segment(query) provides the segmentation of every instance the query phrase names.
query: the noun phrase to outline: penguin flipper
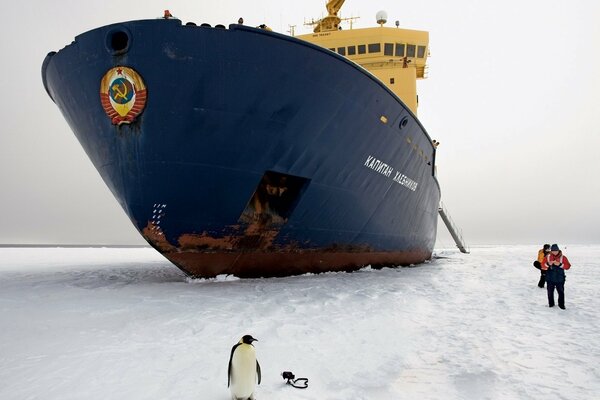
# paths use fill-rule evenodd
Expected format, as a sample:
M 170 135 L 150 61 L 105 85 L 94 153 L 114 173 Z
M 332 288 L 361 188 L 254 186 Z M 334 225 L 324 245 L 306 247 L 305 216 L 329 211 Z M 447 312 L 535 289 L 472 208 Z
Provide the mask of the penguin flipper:
M 258 360 L 256 362 L 256 369 L 258 381 L 259 386 L 261 382 L 261 369 Z
M 229 387 L 230 386 L 231 378 L 232 360 L 235 349 L 241 344 L 239 343 L 235 345 L 232 348 L 229 361 L 228 368 L 228 382 L 227 387 Z

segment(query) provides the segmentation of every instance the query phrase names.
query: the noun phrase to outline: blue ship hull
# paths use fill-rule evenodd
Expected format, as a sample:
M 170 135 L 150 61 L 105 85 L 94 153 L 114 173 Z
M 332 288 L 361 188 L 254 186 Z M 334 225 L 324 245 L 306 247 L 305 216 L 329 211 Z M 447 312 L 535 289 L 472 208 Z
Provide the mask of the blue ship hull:
M 101 176 L 140 233 L 155 248 L 187 274 L 204 278 L 228 273 L 243 277 L 282 276 L 312 272 L 353 270 L 369 264 L 375 267 L 415 264 L 430 258 L 435 240 L 440 192 L 435 173 L 435 148 L 420 122 L 392 92 L 362 68 L 334 53 L 301 40 L 260 29 L 231 24 L 228 29 L 181 25 L 179 20 L 141 20 L 102 27 L 77 36 L 73 44 L 47 56 L 42 68 L 43 83 Z M 100 94 L 101 81 L 108 70 L 120 66 L 133 69 L 142 77 L 148 94 L 144 109 L 127 124 L 116 125 L 103 106 Z

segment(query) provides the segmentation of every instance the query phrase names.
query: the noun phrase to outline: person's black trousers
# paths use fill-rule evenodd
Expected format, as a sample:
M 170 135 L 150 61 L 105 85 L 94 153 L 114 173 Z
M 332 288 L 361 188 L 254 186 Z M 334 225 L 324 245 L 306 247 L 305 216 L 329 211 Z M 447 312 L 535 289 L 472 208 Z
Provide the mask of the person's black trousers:
M 554 306 L 555 305 L 554 298 L 554 291 L 555 287 L 558 294 L 558 304 L 560 307 L 564 307 L 565 303 L 564 302 L 564 283 L 555 283 L 547 282 L 548 303 L 550 307 Z
M 547 271 L 541 270 L 540 274 L 540 278 L 538 283 L 538 287 L 543 288 L 546 281 L 545 276 Z

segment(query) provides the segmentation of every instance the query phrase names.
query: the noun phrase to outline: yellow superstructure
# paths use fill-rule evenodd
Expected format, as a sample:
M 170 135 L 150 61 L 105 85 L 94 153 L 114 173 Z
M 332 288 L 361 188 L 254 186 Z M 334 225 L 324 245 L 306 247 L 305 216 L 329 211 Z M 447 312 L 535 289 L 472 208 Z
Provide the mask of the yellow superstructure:
M 418 103 L 416 80 L 426 78 L 426 63 L 429 51 L 428 47 L 429 37 L 429 32 L 396 28 L 384 27 L 385 20 L 379 20 L 380 27 L 344 30 L 340 29 L 341 18 L 336 15 L 345 0 L 330 0 L 327 4 L 328 16 L 316 22 L 315 33 L 297 36 L 298 38 L 331 50 L 358 64 L 380 80 L 389 88 L 416 114 Z

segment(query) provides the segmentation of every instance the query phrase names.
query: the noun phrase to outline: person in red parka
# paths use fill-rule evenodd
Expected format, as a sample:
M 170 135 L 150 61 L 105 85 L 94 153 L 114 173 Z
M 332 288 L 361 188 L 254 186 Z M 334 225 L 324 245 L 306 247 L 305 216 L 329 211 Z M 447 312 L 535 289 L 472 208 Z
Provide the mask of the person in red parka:
M 549 308 L 555 306 L 554 297 L 554 288 L 558 293 L 558 304 L 561 309 L 565 309 L 564 289 L 565 277 L 564 271 L 569 269 L 571 265 L 567 257 L 563 255 L 557 244 L 553 244 L 551 247 L 551 252 L 546 256 L 542 265 L 542 269 L 546 271 L 546 276 L 548 299 Z

